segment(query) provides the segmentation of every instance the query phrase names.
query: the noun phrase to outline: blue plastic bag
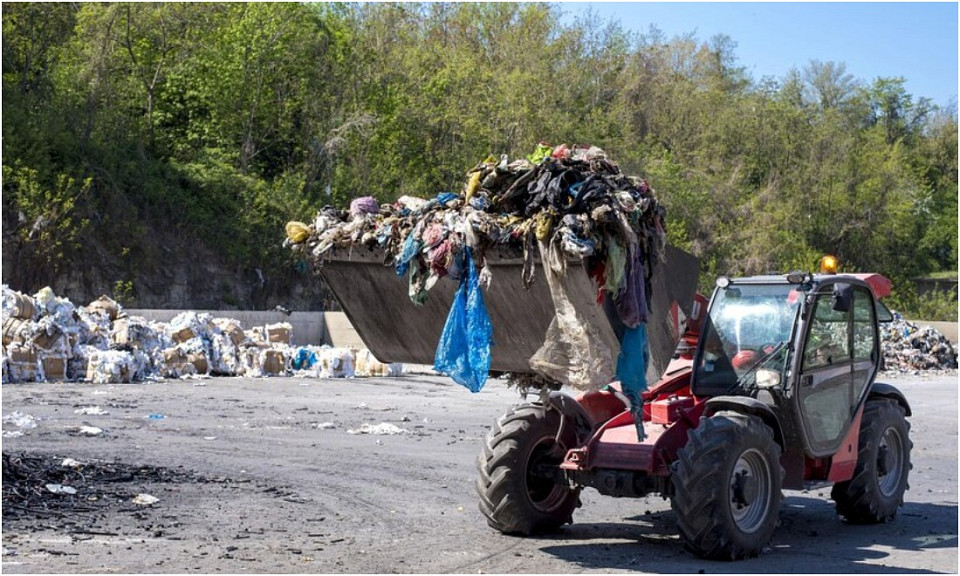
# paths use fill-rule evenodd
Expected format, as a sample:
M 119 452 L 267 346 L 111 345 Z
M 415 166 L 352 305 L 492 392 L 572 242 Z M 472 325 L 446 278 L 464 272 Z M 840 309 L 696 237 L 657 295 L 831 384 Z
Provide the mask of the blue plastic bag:
M 475 393 L 483 387 L 488 375 L 491 361 L 490 350 L 492 343 L 492 326 L 478 281 L 478 273 L 474 264 L 470 248 L 466 247 L 463 252 L 465 263 L 465 273 L 462 277 L 436 350 L 434 369 L 449 376 L 455 381 Z
M 415 257 L 422 247 L 422 243 L 414 238 L 414 231 L 410 231 L 405 240 L 400 254 L 397 258 L 395 268 L 397 275 L 402 277 L 408 270 L 410 261 Z
M 318 361 L 315 353 L 306 348 L 300 348 L 292 360 L 292 367 L 296 370 L 307 369 L 313 366 Z
M 639 437 L 643 439 L 643 402 L 641 394 L 647 389 L 646 373 L 649 356 L 646 323 L 641 323 L 634 327 L 625 329 L 617 362 L 617 378 L 621 383 L 623 394 L 629 399 Z

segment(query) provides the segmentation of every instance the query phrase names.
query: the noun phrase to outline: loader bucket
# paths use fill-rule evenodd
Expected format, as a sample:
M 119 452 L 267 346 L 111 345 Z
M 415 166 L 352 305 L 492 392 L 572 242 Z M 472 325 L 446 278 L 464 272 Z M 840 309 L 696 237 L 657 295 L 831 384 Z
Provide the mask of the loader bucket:
M 436 350 L 458 283 L 446 278 L 437 282 L 424 305 L 416 306 L 409 300 L 407 278 L 397 276 L 392 266 L 384 266 L 382 250 L 355 247 L 349 251 L 338 251 L 325 261 L 319 271 L 365 345 L 380 361 L 433 365 Z M 483 292 L 493 328 L 491 370 L 530 373 L 529 359 L 543 343 L 545 332 L 555 314 L 550 292 L 538 262 L 534 284 L 525 290 L 521 282 L 522 256 L 519 252 L 504 248 L 487 252 L 487 262 L 492 274 L 491 286 Z M 652 284 L 653 293 L 648 328 L 651 356 L 648 377 L 659 378 L 677 344 L 670 312 L 671 304 L 676 302 L 684 313 L 688 313 L 696 289 L 699 271 L 697 258 L 667 245 L 664 260 L 656 266 Z M 597 290 L 581 262 L 570 261 L 567 273 L 572 275 L 573 301 L 580 310 L 601 310 L 619 338 L 624 328 L 610 307 L 599 307 L 596 302 Z

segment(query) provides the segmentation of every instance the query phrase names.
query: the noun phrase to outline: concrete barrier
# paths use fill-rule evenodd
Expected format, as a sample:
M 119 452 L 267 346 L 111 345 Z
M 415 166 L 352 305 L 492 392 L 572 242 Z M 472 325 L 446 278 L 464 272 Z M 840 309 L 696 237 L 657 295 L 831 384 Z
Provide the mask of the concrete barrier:
M 238 320 L 244 329 L 282 322 L 287 322 L 291 324 L 293 329 L 292 338 L 292 345 L 314 345 L 331 344 L 331 339 L 326 329 L 325 314 L 335 313 L 311 312 L 302 312 L 294 311 L 289 315 L 275 311 L 209 310 L 195 310 L 199 313 L 206 312 L 216 317 L 224 317 Z M 138 309 L 125 308 L 127 314 L 133 316 L 142 316 L 148 320 L 166 322 L 171 320 L 184 310 Z M 343 340 L 349 339 L 349 336 L 341 336 L 346 331 L 338 326 L 337 333 L 337 338 Z
M 958 344 L 958 323 L 954 322 L 934 322 L 919 320 L 907 320 L 919 326 L 930 326 L 938 331 L 951 342 L 951 343 L 955 348 Z

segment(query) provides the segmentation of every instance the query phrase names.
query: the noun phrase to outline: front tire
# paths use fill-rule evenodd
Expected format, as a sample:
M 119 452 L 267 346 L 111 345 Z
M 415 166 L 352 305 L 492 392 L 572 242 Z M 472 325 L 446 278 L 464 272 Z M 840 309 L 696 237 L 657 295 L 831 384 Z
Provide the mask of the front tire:
M 528 535 L 532 533 L 552 531 L 567 523 L 572 523 L 572 513 L 580 505 L 579 490 L 557 482 L 559 469 L 553 478 L 545 476 L 561 463 L 568 449 L 573 447 L 576 441 L 574 422 L 566 422 L 558 442 L 561 418 L 557 410 L 533 404 L 525 404 L 514 408 L 499 419 L 487 436 L 477 463 L 479 476 L 475 486 L 480 497 L 479 508 L 493 528 L 507 534 Z
M 910 457 L 912 443 L 909 439 L 910 426 L 905 417 L 905 409 L 895 401 L 887 399 L 867 401 L 861 423 L 857 464 L 851 480 L 835 484 L 830 495 L 836 503 L 837 512 L 851 523 L 867 524 L 883 522 L 894 517 L 903 500 L 903 495 L 908 486 L 908 475 L 911 468 Z
M 773 432 L 760 418 L 729 411 L 722 411 L 708 418 L 702 419 L 698 427 L 689 432 L 687 444 L 679 451 L 673 478 L 675 493 L 672 499 L 672 506 L 677 515 L 679 532 L 686 548 L 695 554 L 711 559 L 734 560 L 757 556 L 770 541 L 778 523 L 783 470 L 780 464 L 780 446 L 774 441 Z

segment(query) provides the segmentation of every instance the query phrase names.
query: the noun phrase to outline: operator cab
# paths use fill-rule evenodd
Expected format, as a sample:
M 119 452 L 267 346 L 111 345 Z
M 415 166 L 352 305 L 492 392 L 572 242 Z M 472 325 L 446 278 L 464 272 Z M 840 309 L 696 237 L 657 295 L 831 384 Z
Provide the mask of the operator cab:
M 771 404 L 792 404 L 803 421 L 799 422 L 808 455 L 827 454 L 837 447 L 852 422 L 850 416 L 859 406 L 880 365 L 881 355 L 878 322 L 890 321 L 893 315 L 874 297 L 877 291 L 881 297 L 886 279 L 878 275 L 792 273 L 788 275 L 769 275 L 732 279 L 721 276 L 711 299 L 693 366 L 691 390 L 697 397 L 750 396 Z

